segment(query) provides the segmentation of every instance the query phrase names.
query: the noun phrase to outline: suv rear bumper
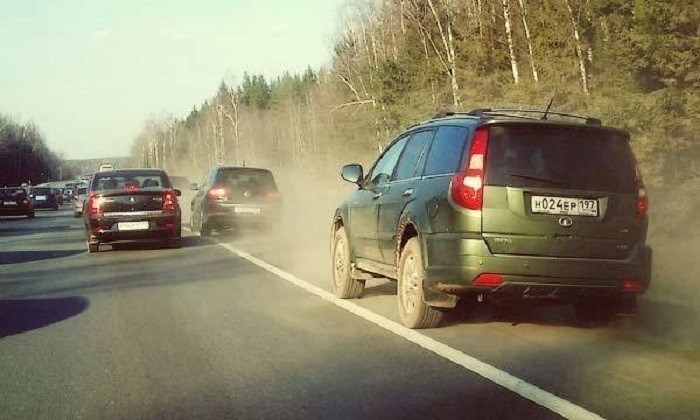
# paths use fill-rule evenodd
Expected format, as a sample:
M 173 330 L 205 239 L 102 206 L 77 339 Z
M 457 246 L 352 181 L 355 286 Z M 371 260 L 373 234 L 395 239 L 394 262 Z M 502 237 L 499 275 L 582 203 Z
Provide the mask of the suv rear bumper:
M 650 286 L 651 250 L 646 244 L 636 244 L 627 259 L 601 259 L 503 255 L 491 254 L 483 239 L 467 239 L 453 234 L 427 235 L 423 244 L 426 257 L 426 277 L 424 283 L 427 299 L 442 301 L 441 294 L 456 295 L 470 293 L 491 293 L 516 298 L 546 298 L 568 300 L 602 296 L 614 296 L 622 294 L 621 280 L 634 280 L 642 285 L 642 293 Z M 503 274 L 503 280 L 497 287 L 475 286 L 472 281 L 481 273 Z

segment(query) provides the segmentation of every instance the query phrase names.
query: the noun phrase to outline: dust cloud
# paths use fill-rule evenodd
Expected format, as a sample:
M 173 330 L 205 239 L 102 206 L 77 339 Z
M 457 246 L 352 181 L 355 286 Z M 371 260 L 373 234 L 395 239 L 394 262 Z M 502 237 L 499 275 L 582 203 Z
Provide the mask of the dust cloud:
M 648 242 L 653 248 L 652 283 L 648 292 L 640 298 L 639 315 L 634 318 L 623 318 L 615 321 L 609 326 L 610 332 L 622 338 L 696 354 L 700 347 L 700 227 L 692 222 L 697 214 L 694 210 L 680 218 L 674 212 L 682 200 L 694 200 L 693 196 L 672 192 L 663 194 L 650 191 L 651 210 Z M 357 161 L 367 166 L 372 160 L 369 156 L 365 160 L 349 159 L 345 162 L 319 162 L 311 167 L 302 168 L 271 164 L 254 166 L 267 167 L 273 171 L 282 195 L 284 211 L 276 228 L 269 232 L 225 232 L 221 234 L 223 239 L 283 269 L 325 288 L 330 288 L 331 276 L 330 238 L 334 211 L 355 186 L 342 180 L 339 175 L 342 164 Z M 188 223 L 190 194 L 183 194 L 183 223 Z M 189 170 L 187 174 L 191 181 L 199 183 L 205 171 Z M 668 203 L 673 203 L 674 208 L 669 208 Z M 693 207 L 689 201 L 685 207 Z

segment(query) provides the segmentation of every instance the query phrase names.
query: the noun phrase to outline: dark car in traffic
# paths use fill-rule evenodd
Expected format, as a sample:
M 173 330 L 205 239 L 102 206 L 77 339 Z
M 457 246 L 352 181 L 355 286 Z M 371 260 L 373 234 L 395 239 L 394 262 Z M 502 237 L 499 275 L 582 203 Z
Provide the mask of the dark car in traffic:
M 33 203 L 25 189 L 21 187 L 12 187 L 8 188 L 0 188 L 0 216 L 25 216 L 28 218 L 34 218 L 35 214 Z
M 57 199 L 56 192 L 54 188 L 46 187 L 35 187 L 30 190 L 29 198 L 33 201 L 34 209 L 44 209 L 59 210 L 59 203 Z
M 271 170 L 260 168 L 217 165 L 210 169 L 200 186 L 193 184 L 192 188 L 196 193 L 191 203 L 191 227 L 193 231 L 198 232 L 203 236 L 209 236 L 213 230 L 221 230 L 239 227 L 268 228 L 279 215 L 281 210 L 281 197 Z
M 398 280 L 398 311 L 403 324 L 414 329 L 438 326 L 445 310 L 453 308 L 459 299 L 490 300 L 496 303 L 545 301 L 572 302 L 580 319 L 604 323 L 617 313 L 634 313 L 637 295 L 646 291 L 650 282 L 651 250 L 646 244 L 648 202 L 626 131 L 602 125 L 598 119 L 544 111 L 502 110 L 478 110 L 469 112 L 441 114 L 402 133 L 386 148 L 365 177 L 362 166 L 353 163 L 342 168 L 342 178 L 359 186 L 336 210 L 332 226 L 333 290 L 341 298 L 359 298 L 368 279 L 379 276 Z
M 86 245 L 88 252 L 98 252 L 101 244 L 122 241 L 156 240 L 169 247 L 179 247 L 181 243 L 181 211 L 177 196 L 181 194 L 180 190 L 174 189 L 165 171 L 157 169 L 121 169 L 94 173 L 89 184 L 87 200 L 84 206 L 83 217 L 86 234 Z

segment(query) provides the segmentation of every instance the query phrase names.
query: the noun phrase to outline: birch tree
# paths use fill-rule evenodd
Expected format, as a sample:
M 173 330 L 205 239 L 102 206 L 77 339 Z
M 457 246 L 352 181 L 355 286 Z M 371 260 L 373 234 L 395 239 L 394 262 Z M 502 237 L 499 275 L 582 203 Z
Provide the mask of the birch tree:
M 538 72 L 536 67 L 534 57 L 531 37 L 529 27 L 527 20 L 527 10 L 525 4 L 525 0 L 518 0 L 519 3 L 521 16 L 525 33 L 527 43 L 530 62 L 533 79 L 536 83 L 539 82 Z
M 575 15 L 571 5 L 570 0 L 564 0 L 572 27 L 577 57 L 578 59 L 581 82 L 583 92 L 587 95 L 589 94 L 588 83 L 588 77 L 585 59 L 587 58 L 584 57 L 581 39 L 579 31 L 579 26 Z
M 510 61 L 512 73 L 514 84 L 519 84 L 519 76 L 517 60 L 515 53 L 515 51 L 512 33 L 510 16 L 509 9 L 509 0 L 501 0 L 503 8 L 503 12 L 505 29 L 507 37 L 509 54 Z

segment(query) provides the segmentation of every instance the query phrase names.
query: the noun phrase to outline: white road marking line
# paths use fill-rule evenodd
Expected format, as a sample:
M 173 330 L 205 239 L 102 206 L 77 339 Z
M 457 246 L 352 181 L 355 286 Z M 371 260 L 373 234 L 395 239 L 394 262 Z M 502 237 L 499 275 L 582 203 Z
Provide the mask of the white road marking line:
M 603 419 L 600 415 L 596 414 L 495 367 L 479 360 L 447 345 L 360 306 L 350 301 L 337 298 L 331 293 L 305 281 L 229 244 L 213 238 L 208 238 L 232 253 L 305 290 L 407 340 L 491 381 L 568 419 Z

